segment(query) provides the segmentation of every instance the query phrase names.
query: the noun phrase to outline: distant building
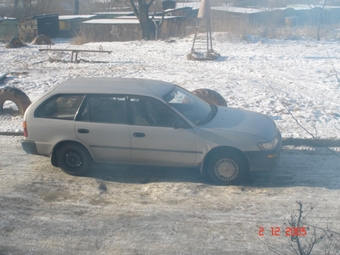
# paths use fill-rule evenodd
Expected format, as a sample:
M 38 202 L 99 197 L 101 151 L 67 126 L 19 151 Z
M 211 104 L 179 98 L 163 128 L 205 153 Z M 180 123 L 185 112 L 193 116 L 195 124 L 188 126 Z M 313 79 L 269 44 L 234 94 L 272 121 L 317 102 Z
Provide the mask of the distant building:
M 89 20 L 90 20 L 97 17 L 96 15 L 60 15 L 59 18 L 59 35 L 60 37 L 69 38 L 79 34 L 80 30 L 80 26 L 82 22 Z
M 47 36 L 51 38 L 54 38 L 59 37 L 59 22 L 58 15 L 56 14 L 51 14 L 49 15 L 39 15 L 24 19 L 19 21 L 19 36 L 21 40 L 26 41 L 31 41 L 37 36 L 42 34 Z
M 128 18 L 124 18 L 104 19 L 94 19 L 82 22 L 81 29 L 88 38 L 92 41 L 120 41 L 137 40 L 141 39 L 141 34 L 139 22 L 137 18 L 132 17 Z
M 142 35 L 139 21 L 133 12 L 125 12 L 127 15 L 120 15 L 124 12 L 107 12 L 105 13 L 95 13 L 97 17 L 81 23 L 81 29 L 88 38 L 93 41 L 121 41 L 138 40 L 142 39 Z M 182 8 L 167 9 L 162 12 L 158 12 L 150 15 L 150 20 L 152 17 L 154 23 L 157 25 L 157 39 L 167 39 L 171 37 L 185 36 L 190 32 L 194 31 L 195 23 L 193 22 L 197 15 L 197 11 L 193 11 L 191 7 L 180 7 Z M 105 18 L 97 18 L 99 17 L 107 17 Z M 172 4 L 170 7 L 174 7 Z
M 18 21 L 16 18 L 4 17 L 0 17 L 0 38 L 8 40 L 9 39 L 13 37 L 17 37 L 18 35 Z

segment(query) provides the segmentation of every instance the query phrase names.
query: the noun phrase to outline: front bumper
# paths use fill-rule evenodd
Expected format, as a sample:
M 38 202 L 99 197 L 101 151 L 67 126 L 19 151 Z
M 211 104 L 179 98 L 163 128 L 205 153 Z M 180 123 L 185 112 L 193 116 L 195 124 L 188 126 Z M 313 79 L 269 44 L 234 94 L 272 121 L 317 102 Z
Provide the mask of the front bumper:
M 37 149 L 36 145 L 34 141 L 24 140 L 20 142 L 22 143 L 21 144 L 23 149 L 26 153 L 31 154 L 38 155 Z
M 261 151 L 257 151 L 245 152 L 250 164 L 250 169 L 251 171 L 270 170 L 274 168 L 278 165 L 280 158 L 282 147 L 282 140 L 280 135 L 279 134 L 280 139 L 279 143 L 277 145 L 273 150 L 265 151 L 266 150 Z

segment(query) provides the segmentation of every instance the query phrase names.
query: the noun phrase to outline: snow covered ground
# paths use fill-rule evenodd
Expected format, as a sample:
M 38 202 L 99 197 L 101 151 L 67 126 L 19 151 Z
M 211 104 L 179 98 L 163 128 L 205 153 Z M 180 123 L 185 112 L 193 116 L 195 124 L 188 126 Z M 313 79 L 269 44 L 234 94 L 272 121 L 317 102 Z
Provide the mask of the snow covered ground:
M 84 177 L 76 177 L 64 174 L 60 169 L 52 167 L 48 158 L 25 154 L 20 145 L 21 138 L 0 136 L 0 237 L 0 252 L 11 254 L 234 254 L 269 254 L 268 244 L 285 254 L 292 254 L 290 237 L 286 237 L 283 230 L 278 237 L 271 235 L 270 229 L 274 227 L 286 228 L 284 223 L 297 208 L 296 200 L 302 202 L 306 212 L 315 207 L 312 213 L 308 214 L 308 223 L 322 228 L 328 226 L 334 231 L 339 233 L 340 220 L 339 215 L 340 174 L 338 170 L 339 158 L 326 148 L 284 147 L 279 165 L 274 171 L 253 174 L 245 185 L 224 187 L 211 185 L 196 170 L 112 165 L 94 165 L 90 174 Z M 294 118 L 312 134 L 320 138 L 340 138 L 340 82 L 338 78 L 340 69 L 340 44 L 336 41 L 326 41 L 300 40 L 296 41 L 253 38 L 249 41 L 230 42 L 226 34 L 215 34 L 214 49 L 223 56 L 216 62 L 196 62 L 185 60 L 192 45 L 192 37 L 177 39 L 171 43 L 160 41 L 145 41 L 105 43 L 92 43 L 76 46 L 65 40 L 57 39 L 53 48 L 68 48 L 113 50 L 113 54 L 80 53 L 81 63 L 70 63 L 70 53 L 62 52 L 54 53 L 38 52 L 39 46 L 30 45 L 19 49 L 7 49 L 0 43 L 0 73 L 9 72 L 8 78 L 1 86 L 14 86 L 24 91 L 33 102 L 52 87 L 74 77 L 89 76 L 129 77 L 159 79 L 176 83 L 192 91 L 198 88 L 210 88 L 219 92 L 227 99 L 229 106 L 252 110 L 266 114 L 273 118 L 285 137 L 306 138 L 312 137 L 297 124 Z M 0 131 L 21 132 L 22 116 L 0 115 Z M 314 247 L 315 254 L 324 253 L 325 238 Z M 313 238 L 312 227 L 303 242 L 307 242 Z M 265 228 L 265 237 L 258 236 L 260 227 Z
M 22 90 L 34 101 L 52 87 L 66 80 L 77 77 L 129 77 L 155 79 L 173 82 L 191 91 L 198 88 L 208 88 L 216 90 L 225 97 L 230 107 L 242 108 L 267 114 L 276 122 L 284 137 L 303 138 L 311 138 L 310 133 L 317 138 L 330 138 L 334 139 L 340 137 L 340 92 L 340 44 L 337 40 L 318 41 L 305 39 L 297 40 L 278 40 L 262 38 L 252 38 L 242 41 L 230 41 L 229 35 L 221 33 L 214 33 L 213 49 L 222 55 L 217 61 L 205 62 L 187 60 L 186 56 L 192 47 L 192 36 L 184 38 L 176 38 L 174 42 L 158 41 L 144 41 L 89 43 L 84 45 L 72 45 L 69 40 L 57 39 L 52 48 L 67 49 L 97 49 L 112 50 L 112 54 L 84 53 L 79 54 L 80 63 L 70 63 L 71 54 L 66 52 L 40 52 L 37 48 L 46 48 L 46 46 L 29 45 L 18 49 L 6 49 L 4 44 L 0 44 L 0 73 L 9 72 L 8 78 L 0 86 L 13 86 Z M 0 132 L 18 132 L 22 131 L 20 116 L 0 115 Z M 306 131 L 297 124 L 294 118 L 308 131 Z

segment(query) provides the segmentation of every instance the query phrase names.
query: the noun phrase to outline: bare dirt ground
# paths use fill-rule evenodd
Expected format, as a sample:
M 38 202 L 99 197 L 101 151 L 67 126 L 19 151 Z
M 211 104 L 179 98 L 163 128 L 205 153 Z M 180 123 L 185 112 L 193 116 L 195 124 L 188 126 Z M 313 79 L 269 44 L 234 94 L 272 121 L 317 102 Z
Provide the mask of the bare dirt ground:
M 246 185 L 222 187 L 212 185 L 194 169 L 183 169 L 109 165 L 94 165 L 91 173 L 85 177 L 73 177 L 52 166 L 48 158 L 24 154 L 19 141 L 21 137 L 8 137 L 0 136 L 0 254 L 82 254 L 255 254 L 270 254 L 264 242 L 274 246 L 279 250 L 286 251 L 290 239 L 284 235 L 284 221 L 299 208 L 295 201 L 301 201 L 306 209 L 316 205 L 314 210 L 308 216 L 309 221 L 321 227 L 331 224 L 332 230 L 340 232 L 340 158 L 323 148 L 284 148 L 279 168 L 273 171 L 251 175 Z M 280 236 L 271 236 L 270 227 L 281 227 Z M 258 232 L 260 227 L 264 227 L 264 237 L 259 237 Z M 307 231 L 306 241 L 313 234 Z M 317 255 L 321 246 L 316 245 L 315 249 Z

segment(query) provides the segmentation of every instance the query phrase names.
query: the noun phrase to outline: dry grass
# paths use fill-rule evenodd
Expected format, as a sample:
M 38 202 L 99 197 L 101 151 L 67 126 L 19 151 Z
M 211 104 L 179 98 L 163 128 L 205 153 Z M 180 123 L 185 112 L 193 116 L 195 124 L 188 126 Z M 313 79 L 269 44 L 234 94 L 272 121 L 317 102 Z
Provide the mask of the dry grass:
M 80 33 L 79 31 L 79 34 L 73 37 L 71 43 L 74 45 L 82 45 L 88 43 L 92 41 L 89 35 L 85 35 L 87 34 L 81 31 Z
M 11 37 L 7 36 L 4 36 L 0 37 L 0 42 L 3 43 L 8 43 L 10 41 Z

